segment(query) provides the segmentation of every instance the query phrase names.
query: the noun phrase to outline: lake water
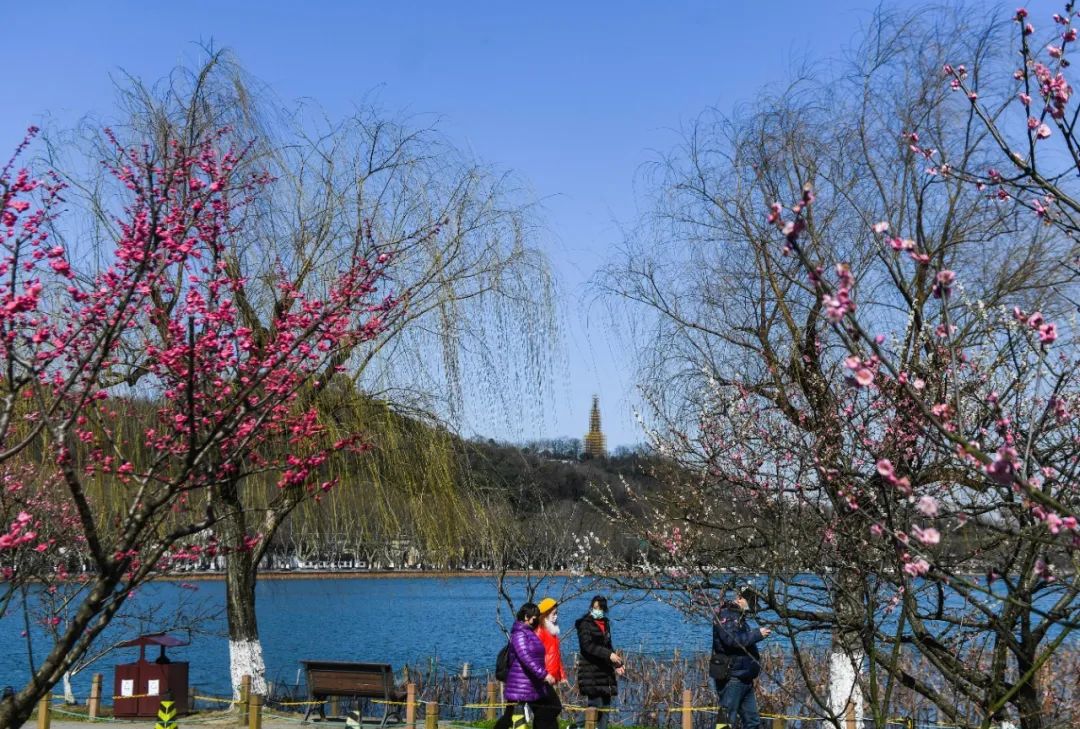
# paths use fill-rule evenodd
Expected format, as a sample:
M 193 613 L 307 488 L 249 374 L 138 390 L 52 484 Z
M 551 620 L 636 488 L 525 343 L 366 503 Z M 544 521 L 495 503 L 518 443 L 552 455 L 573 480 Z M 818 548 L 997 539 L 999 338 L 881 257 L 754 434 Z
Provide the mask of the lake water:
M 297 693 L 299 661 L 311 659 L 390 663 L 399 674 L 404 664 L 425 671 L 434 660 L 442 670 L 457 673 L 467 661 L 474 676 L 486 677 L 505 638 L 497 621 L 499 614 L 507 628 L 512 621 L 504 602 L 501 611 L 495 578 L 418 576 L 326 579 L 262 579 L 257 586 L 257 608 L 268 677 L 282 692 Z M 156 611 L 156 617 L 143 625 L 130 618 L 114 620 L 97 643 L 106 646 L 160 628 L 179 603 L 188 614 L 217 614 L 200 621 L 201 634 L 193 636 L 192 645 L 168 651 L 172 658 L 190 663 L 189 681 L 203 695 L 230 695 L 227 632 L 223 613 L 224 581 L 209 580 L 190 583 L 161 581 L 143 587 L 129 602 L 124 613 L 140 616 Z M 671 606 L 642 593 L 605 591 L 611 600 L 615 648 L 656 657 L 668 657 L 677 649 L 684 655 L 709 651 L 712 630 L 706 621 L 690 619 Z M 549 595 L 564 602 L 560 607 L 564 660 L 571 660 L 578 647 L 573 621 L 585 613 L 596 586 L 567 578 L 548 579 L 537 593 L 537 599 Z M 0 685 L 22 686 L 28 678 L 28 648 L 22 613 L 14 602 L 0 622 Z M 136 661 L 138 648 L 114 650 L 73 679 L 77 698 L 85 701 L 93 672 L 104 673 L 107 696 L 112 695 L 113 665 Z M 51 642 L 45 639 L 43 626 L 36 625 L 29 632 L 36 658 L 41 659 Z M 517 605 L 525 600 L 524 580 L 509 580 L 509 590 Z M 946 606 L 959 610 L 963 605 L 951 594 Z M 786 639 L 775 636 L 767 641 L 786 645 Z M 1041 598 L 1049 606 L 1055 595 L 1047 594 Z M 811 575 L 805 587 L 820 585 Z M 157 648 L 149 648 L 148 659 L 156 658 Z
M 456 672 L 466 661 L 479 676 L 493 669 L 494 659 L 505 638 L 497 623 L 498 597 L 495 580 L 489 577 L 398 577 L 388 578 L 261 580 L 257 589 L 257 610 L 269 680 L 284 687 L 296 685 L 300 659 L 386 662 L 399 671 L 404 664 L 426 666 L 435 659 L 442 667 Z M 656 655 L 708 650 L 711 633 L 708 623 L 689 621 L 675 609 L 654 599 L 622 595 L 626 603 L 612 606 L 613 634 L 617 648 Z M 196 635 L 190 646 L 169 650 L 170 658 L 190 662 L 190 681 L 202 694 L 225 695 L 230 694 L 228 652 L 224 615 L 204 621 L 202 628 L 218 635 Z M 201 581 L 192 583 L 157 582 L 143 588 L 131 601 L 131 611 L 163 610 L 180 601 L 190 610 L 219 609 L 224 603 L 223 581 Z M 21 611 L 14 609 L 0 620 L 0 685 L 21 686 L 27 678 L 28 651 Z M 75 693 L 82 702 L 88 693 L 92 672 L 104 673 L 106 694 L 111 694 L 114 664 L 137 660 L 137 647 L 115 651 L 74 678 Z M 565 660 L 578 648 L 572 622 L 587 611 L 590 592 L 559 606 Z M 108 644 L 137 635 L 139 626 L 111 626 L 99 641 Z M 548 582 L 538 596 L 560 597 L 575 588 L 572 581 L 561 579 Z M 40 626 L 29 631 L 39 658 L 44 656 L 46 643 Z M 511 593 L 518 604 L 524 599 L 523 582 L 512 583 Z M 508 628 L 510 619 L 504 602 L 501 615 Z M 147 648 L 148 659 L 156 658 L 158 648 Z

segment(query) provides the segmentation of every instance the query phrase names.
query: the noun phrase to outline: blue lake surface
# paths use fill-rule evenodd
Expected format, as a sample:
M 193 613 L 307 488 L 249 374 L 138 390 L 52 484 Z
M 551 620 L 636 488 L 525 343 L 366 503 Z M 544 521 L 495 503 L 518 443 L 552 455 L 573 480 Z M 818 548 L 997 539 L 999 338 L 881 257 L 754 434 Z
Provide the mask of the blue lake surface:
M 387 662 L 398 672 L 404 664 L 426 668 L 433 659 L 443 667 L 456 672 L 467 661 L 476 676 L 492 671 L 495 656 L 505 640 L 497 622 L 498 595 L 494 577 L 393 577 L 367 578 L 261 580 L 257 587 L 257 606 L 260 630 L 269 680 L 280 686 L 296 686 L 300 659 Z M 702 652 L 708 650 L 711 632 L 708 623 L 689 620 L 674 608 L 657 600 L 607 591 L 608 595 L 627 602 L 612 606 L 613 633 L 617 649 L 665 656 L 675 651 Z M 190 646 L 169 650 L 171 659 L 190 662 L 189 682 L 202 694 L 225 695 L 230 694 L 227 632 L 223 615 L 201 626 L 217 635 L 196 635 Z M 209 580 L 190 583 L 156 582 L 144 587 L 131 599 L 129 612 L 171 605 L 181 599 L 191 609 L 220 609 L 224 604 L 224 581 Z M 21 611 L 13 609 L 0 620 L 0 685 L 22 686 L 28 678 L 28 652 Z M 85 700 L 93 672 L 104 673 L 106 693 L 111 695 L 114 665 L 137 660 L 138 648 L 119 649 L 73 677 L 73 683 L 78 700 Z M 565 659 L 578 649 L 573 622 L 587 611 L 591 591 L 559 606 Z M 575 588 L 569 579 L 547 581 L 537 598 L 549 595 L 558 599 Z M 111 625 L 98 641 L 107 644 L 134 636 Z M 39 627 L 30 630 L 39 661 L 49 644 Z M 512 583 L 511 594 L 519 605 L 526 595 L 521 582 Z M 500 616 L 507 628 L 512 620 L 503 602 Z M 148 660 L 156 657 L 158 648 L 147 648 Z
M 294 692 L 301 682 L 299 661 L 308 659 L 390 663 L 399 674 L 405 664 L 425 672 L 434 660 L 441 669 L 457 673 L 467 661 L 474 676 L 484 676 L 494 669 L 495 656 L 505 640 L 497 619 L 508 629 L 513 619 L 499 596 L 495 578 L 475 576 L 457 577 L 412 576 L 308 579 L 262 579 L 257 585 L 257 609 L 268 679 L 280 690 Z M 201 634 L 193 636 L 192 645 L 168 651 L 171 659 L 190 663 L 189 681 L 203 695 L 230 695 L 227 630 L 223 610 L 226 585 L 220 580 L 155 582 L 144 587 L 130 599 L 123 612 L 133 616 L 157 609 L 158 620 L 166 619 L 179 603 L 188 614 L 217 614 L 200 622 Z M 711 627 L 704 619 L 689 618 L 674 607 L 642 593 L 599 589 L 611 599 L 615 648 L 628 652 L 665 658 L 677 649 L 685 655 L 709 651 Z M 578 647 L 573 621 L 585 613 L 597 585 L 569 578 L 551 578 L 536 592 L 536 598 L 550 596 L 559 600 L 564 660 L 571 660 Z M 0 685 L 22 686 L 28 678 L 28 648 L 23 615 L 15 600 L 0 621 Z M 73 678 L 77 699 L 85 701 L 93 672 L 104 673 L 107 697 L 112 695 L 114 665 L 136 661 L 138 648 L 115 649 Z M 140 626 L 118 618 L 96 642 L 107 646 L 162 627 L 160 621 Z M 44 657 L 51 644 L 40 625 L 32 625 L 29 632 L 37 661 Z M 525 600 L 524 579 L 509 579 L 509 591 L 517 605 Z M 946 598 L 947 610 L 960 610 L 963 606 L 955 593 Z M 817 578 L 807 575 L 805 588 L 821 586 Z M 1039 600 L 1049 608 L 1056 596 L 1047 593 Z M 787 645 L 787 639 L 775 635 L 766 642 Z M 157 648 L 147 649 L 150 661 L 157 656 Z M 792 595 L 803 592 L 797 584 Z

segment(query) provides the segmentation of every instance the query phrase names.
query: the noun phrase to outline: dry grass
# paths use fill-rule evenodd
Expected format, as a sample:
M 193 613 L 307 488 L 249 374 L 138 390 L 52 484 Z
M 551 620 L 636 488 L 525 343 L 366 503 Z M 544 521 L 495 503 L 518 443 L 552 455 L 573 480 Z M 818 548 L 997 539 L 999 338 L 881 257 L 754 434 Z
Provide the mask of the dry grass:
M 659 658 L 629 654 L 626 679 L 620 681 L 615 720 L 617 724 L 680 729 L 682 722 L 681 704 L 684 690 L 690 690 L 694 707 L 712 707 L 717 703 L 712 681 L 707 676 L 707 654 Z M 491 667 L 473 667 L 471 677 L 462 679 L 460 666 L 443 666 L 433 660 L 424 665 L 407 667 L 408 680 L 414 682 L 419 702 L 435 701 L 440 705 L 439 718 L 473 723 L 484 718 L 485 710 L 474 705 L 486 703 Z M 777 647 L 762 653 L 763 674 L 756 691 L 762 714 L 807 717 L 803 720 L 785 721 L 785 729 L 817 729 L 828 724 L 809 718 L 823 715 L 803 675 L 790 655 Z M 1080 720 L 1080 649 L 1063 650 L 1042 676 L 1042 699 L 1044 727 L 1074 727 Z M 889 717 L 914 719 L 916 727 L 928 727 L 945 718 L 921 696 L 904 689 L 897 689 L 888 712 Z M 805 655 L 810 683 L 822 697 L 828 656 L 822 651 Z M 694 729 L 712 729 L 714 716 L 711 711 L 692 712 Z M 561 691 L 564 704 L 570 707 L 583 705 L 584 699 L 572 689 Z M 928 664 L 919 661 L 908 667 L 924 679 L 933 675 Z M 975 726 L 982 714 L 972 706 L 962 710 Z M 284 693 L 273 696 L 275 701 L 293 701 L 305 698 Z M 572 687 L 574 683 L 573 656 L 565 656 Z M 381 715 L 383 706 L 369 706 L 364 713 Z M 570 709 L 564 716 L 580 720 L 583 714 Z M 342 699 L 342 713 L 355 705 Z M 417 711 L 418 719 L 425 712 L 421 706 Z

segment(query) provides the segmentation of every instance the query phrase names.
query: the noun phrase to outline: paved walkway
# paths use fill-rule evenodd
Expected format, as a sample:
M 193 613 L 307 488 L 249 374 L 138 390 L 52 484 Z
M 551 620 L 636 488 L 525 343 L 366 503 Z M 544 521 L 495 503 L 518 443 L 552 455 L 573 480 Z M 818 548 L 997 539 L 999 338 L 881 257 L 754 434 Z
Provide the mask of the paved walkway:
M 94 726 L 103 729 L 154 729 L 155 719 L 118 720 L 109 718 L 95 721 L 81 720 L 66 720 L 54 715 L 50 724 L 51 729 L 89 729 Z M 211 714 L 180 717 L 177 721 L 177 729 L 196 729 L 200 727 L 211 729 L 240 729 L 236 715 Z M 264 716 L 262 726 L 268 729 L 299 729 L 303 727 L 317 729 L 321 726 L 327 729 L 345 729 L 345 723 L 332 721 L 302 723 L 299 715 L 294 718 L 281 718 Z M 36 719 L 31 719 L 21 729 L 36 729 Z M 377 724 L 365 724 L 366 729 L 376 729 Z
M 120 720 L 108 718 L 94 721 L 82 720 L 66 720 L 54 715 L 50 724 L 51 729 L 89 729 L 96 727 L 103 729 L 154 729 L 156 720 L 150 719 Z M 286 717 L 264 715 L 262 725 L 265 729 L 345 729 L 346 725 L 343 720 L 335 720 L 302 722 L 302 716 Z M 198 729 L 202 727 L 209 729 L 241 729 L 236 716 L 223 714 L 201 714 L 181 717 L 177 720 L 177 729 Z M 366 717 L 363 729 L 378 729 L 379 721 L 370 722 Z M 32 719 L 20 729 L 36 729 L 36 719 Z M 440 723 L 441 729 L 450 729 L 455 723 L 444 721 Z
M 71 721 L 53 719 L 50 725 L 51 729 L 89 729 L 94 726 L 104 729 L 154 729 L 155 721 L 151 719 L 129 720 Z M 330 729 L 345 729 L 344 722 L 310 722 L 304 725 L 299 718 L 285 720 L 276 718 L 265 717 L 261 726 L 271 729 L 302 728 L 317 729 L 321 726 Z M 194 729 L 205 726 L 209 729 L 240 729 L 235 717 L 230 719 L 210 719 L 195 717 L 181 717 L 177 723 L 177 729 Z M 23 725 L 23 729 L 36 729 L 36 720 L 32 720 Z M 364 725 L 370 729 L 377 725 Z

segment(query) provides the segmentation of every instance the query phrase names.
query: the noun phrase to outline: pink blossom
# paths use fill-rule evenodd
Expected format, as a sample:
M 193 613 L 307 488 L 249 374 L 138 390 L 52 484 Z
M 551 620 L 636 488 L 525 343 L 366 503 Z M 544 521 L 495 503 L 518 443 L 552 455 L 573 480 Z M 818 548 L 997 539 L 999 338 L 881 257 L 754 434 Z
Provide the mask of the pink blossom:
M 933 294 L 936 298 L 940 298 L 947 297 L 951 292 L 951 287 L 955 280 L 956 275 L 953 271 L 945 269 L 938 272 L 935 278 L 935 283 L 932 290 Z
M 938 500 L 929 495 L 922 495 L 915 506 L 921 513 L 928 517 L 932 518 L 937 516 L 939 508 Z
M 1050 127 L 1047 124 L 1043 123 L 1038 126 L 1036 133 L 1036 137 L 1039 139 L 1045 139 L 1051 136 L 1052 132 Z
M 1052 566 L 1042 558 L 1036 559 L 1035 570 L 1036 574 L 1043 579 L 1052 582 L 1056 579 L 1052 572 Z
M 874 232 L 879 234 L 887 232 L 889 229 L 889 223 L 886 221 L 881 221 L 874 224 L 872 228 Z
M 1046 49 L 1049 55 L 1053 58 L 1060 58 L 1062 54 L 1062 48 L 1054 45 L 1049 45 Z
M 870 369 L 866 368 L 859 368 L 854 375 L 854 379 L 858 386 L 863 388 L 868 387 L 873 383 L 874 375 Z
M 1052 323 L 1047 323 L 1040 326 L 1038 330 L 1039 340 L 1042 344 L 1047 345 L 1053 343 L 1057 337 L 1056 326 Z
M 922 558 L 918 558 L 918 559 L 905 564 L 903 569 L 905 573 L 912 577 L 916 577 L 924 575 L 929 572 L 930 566 L 928 562 Z
M 998 450 L 990 464 L 985 467 L 987 474 L 998 483 L 1007 484 L 1011 481 L 1016 470 L 1018 457 L 1017 449 L 1007 446 L 1002 446 Z
M 937 545 L 940 541 L 940 534 L 937 529 L 930 527 L 923 529 L 916 525 L 912 525 L 912 532 L 917 540 L 926 545 Z

